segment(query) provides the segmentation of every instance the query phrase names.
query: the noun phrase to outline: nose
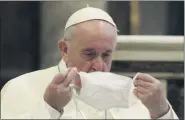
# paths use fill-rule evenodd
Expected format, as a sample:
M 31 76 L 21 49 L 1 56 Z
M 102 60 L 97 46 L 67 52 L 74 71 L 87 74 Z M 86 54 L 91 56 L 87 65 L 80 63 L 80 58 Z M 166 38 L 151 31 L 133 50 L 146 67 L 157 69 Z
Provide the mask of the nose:
M 104 66 L 103 68 L 104 64 L 103 61 L 101 57 L 97 57 L 93 62 L 92 64 L 92 68 L 97 71 L 103 71 L 103 70 Z

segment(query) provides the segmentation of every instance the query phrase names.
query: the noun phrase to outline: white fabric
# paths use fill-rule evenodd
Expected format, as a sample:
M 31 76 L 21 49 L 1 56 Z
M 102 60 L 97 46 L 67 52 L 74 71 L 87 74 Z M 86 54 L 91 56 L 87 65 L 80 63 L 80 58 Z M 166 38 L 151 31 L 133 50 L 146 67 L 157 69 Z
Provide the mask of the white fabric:
M 85 7 L 87 8 L 83 8 L 77 11 L 70 16 L 66 24 L 65 29 L 65 30 L 71 26 L 75 25 L 76 24 L 91 20 L 103 20 L 108 22 L 114 26 L 116 27 L 116 25 L 111 17 L 104 11 L 100 9 L 91 7 Z
M 56 110 L 50 107 L 48 107 L 43 98 L 43 95 L 47 85 L 48 85 L 53 78 L 54 76 L 57 72 L 57 67 L 53 67 L 51 68 L 37 71 L 25 74 L 11 80 L 2 88 L 1 93 L 1 118 L 4 119 L 49 119 L 51 118 L 56 119 L 61 116 L 59 115 L 58 117 Z M 51 113 L 49 112 L 54 111 Z
M 83 119 L 84 118 L 79 111 L 79 110 L 89 119 L 97 118 L 100 119 L 104 119 L 104 112 L 98 111 L 100 110 L 95 109 L 81 101 L 77 101 L 79 109 L 78 110 L 74 100 L 72 100 L 68 103 L 64 109 L 64 113 L 62 114 L 58 112 L 54 109 L 50 107 L 49 108 L 43 99 L 43 95 L 46 88 L 58 71 L 58 67 L 56 66 L 50 68 L 29 73 L 20 76 L 11 80 L 5 85 L 1 91 L 1 119 L 14 119 L 18 118 L 19 119 L 23 118 L 26 119 L 58 119 L 59 116 L 61 120 L 62 119 L 72 119 L 79 118 Z M 107 113 L 107 119 L 150 119 L 150 116 L 148 111 L 141 102 L 139 102 L 130 108 L 113 108 L 108 110 Z M 171 107 L 168 113 L 161 118 L 165 119 L 178 119 L 178 118 L 175 113 Z M 64 62 L 62 60 L 60 63 L 60 67 L 59 67 L 61 71 L 62 72 L 66 71 L 66 67 Z
M 91 73 L 79 72 L 80 77 L 81 81 L 82 87 L 80 90 L 80 94 L 76 97 L 81 100 L 87 104 L 101 111 L 106 110 L 112 108 L 117 108 L 115 107 L 122 108 L 127 108 L 131 107 L 139 101 L 135 96 L 133 93 L 133 87 L 134 89 L 133 81 L 132 79 L 128 77 L 115 74 L 108 72 L 93 72 Z
M 47 103 L 45 102 L 47 109 L 50 115 L 50 118 L 59 119 L 61 117 L 62 113 L 59 112 L 53 108 Z

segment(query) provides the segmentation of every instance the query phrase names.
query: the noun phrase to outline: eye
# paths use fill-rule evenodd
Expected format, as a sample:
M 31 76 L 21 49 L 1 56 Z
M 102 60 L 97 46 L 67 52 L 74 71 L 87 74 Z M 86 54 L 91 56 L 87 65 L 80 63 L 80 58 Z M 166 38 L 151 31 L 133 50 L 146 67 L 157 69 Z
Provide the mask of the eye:
M 88 52 L 86 53 L 85 54 L 85 55 L 88 59 L 89 60 L 93 59 L 96 55 L 96 53 L 92 52 Z
M 102 56 L 103 58 L 111 56 L 111 53 L 104 53 Z

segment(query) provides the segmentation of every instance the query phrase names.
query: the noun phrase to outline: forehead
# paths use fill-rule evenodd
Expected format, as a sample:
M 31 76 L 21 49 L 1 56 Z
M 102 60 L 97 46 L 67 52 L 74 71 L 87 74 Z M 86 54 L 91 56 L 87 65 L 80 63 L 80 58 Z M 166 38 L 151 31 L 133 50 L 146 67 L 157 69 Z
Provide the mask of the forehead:
M 93 21 L 84 22 L 84 23 L 77 25 L 76 24 L 76 29 L 72 37 L 73 37 L 73 41 L 81 47 L 81 48 L 90 47 L 98 49 L 113 49 L 115 45 L 116 41 L 117 33 L 116 28 L 112 25 L 111 24 L 104 21 L 97 20 L 93 20 Z

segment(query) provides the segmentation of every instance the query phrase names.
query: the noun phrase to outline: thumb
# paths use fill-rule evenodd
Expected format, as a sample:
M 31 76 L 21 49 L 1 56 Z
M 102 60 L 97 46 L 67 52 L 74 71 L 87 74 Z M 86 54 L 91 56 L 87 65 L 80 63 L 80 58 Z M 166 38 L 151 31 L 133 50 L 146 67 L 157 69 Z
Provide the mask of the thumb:
M 64 82 L 65 76 L 65 74 L 59 73 L 57 73 L 54 77 L 52 81 L 51 80 L 51 84 L 60 84 L 63 80 Z
M 72 83 L 74 86 L 72 87 L 81 87 L 80 77 L 78 73 L 77 68 L 72 68 L 68 75 L 68 79 L 71 79 L 72 81 L 71 85 Z
M 65 80 L 68 74 L 71 70 L 71 69 L 70 67 L 66 73 L 62 73 L 60 72 L 56 74 L 51 82 L 51 84 L 59 84 Z

